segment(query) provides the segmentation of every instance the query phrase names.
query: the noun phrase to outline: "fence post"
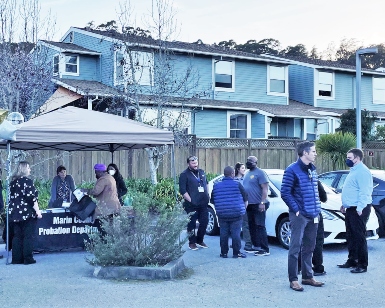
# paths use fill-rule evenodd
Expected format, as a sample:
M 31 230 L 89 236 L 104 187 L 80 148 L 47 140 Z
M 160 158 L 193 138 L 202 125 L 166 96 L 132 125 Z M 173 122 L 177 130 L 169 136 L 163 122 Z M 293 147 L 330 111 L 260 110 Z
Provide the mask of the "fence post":
M 251 139 L 247 139 L 248 152 L 248 156 L 251 156 L 251 145 L 252 147 L 251 143 Z

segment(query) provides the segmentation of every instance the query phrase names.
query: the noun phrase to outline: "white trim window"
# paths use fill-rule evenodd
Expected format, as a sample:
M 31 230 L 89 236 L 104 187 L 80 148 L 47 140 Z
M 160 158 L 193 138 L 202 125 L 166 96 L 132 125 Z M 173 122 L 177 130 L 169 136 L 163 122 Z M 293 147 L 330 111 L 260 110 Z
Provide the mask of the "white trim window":
M 328 99 L 333 99 L 334 97 L 334 87 L 335 89 L 334 82 L 334 73 L 330 72 L 326 72 L 318 71 L 318 97 Z
M 116 51 L 115 56 L 115 84 L 119 84 L 126 83 L 144 85 L 152 85 L 154 70 L 154 57 L 153 53 L 149 52 L 135 51 L 130 51 L 130 55 L 123 51 Z M 132 75 L 131 68 L 135 69 L 134 70 L 134 78 Z M 130 57 L 131 55 L 132 61 L 132 65 L 130 65 Z
M 65 58 L 65 75 L 74 75 L 79 76 L 79 56 L 77 55 L 65 55 L 64 60 Z
M 213 59 L 213 73 L 214 71 L 213 81 L 215 88 L 216 91 L 224 91 L 233 92 L 235 88 L 235 62 L 231 60 L 223 60 Z
M 373 77 L 373 104 L 385 104 L 385 78 L 383 78 Z
M 227 133 L 227 137 L 230 138 L 251 138 L 251 117 L 250 113 L 244 112 L 228 112 L 227 115 L 227 126 L 228 128 Z
M 277 95 L 281 95 L 286 96 L 288 91 L 287 90 L 287 68 L 283 66 L 276 66 L 268 65 L 267 74 L 267 90 L 268 94 Z
M 53 56 L 53 74 L 54 76 L 58 76 L 60 73 L 60 65 L 59 65 L 60 60 L 60 56 L 61 55 L 57 54 Z

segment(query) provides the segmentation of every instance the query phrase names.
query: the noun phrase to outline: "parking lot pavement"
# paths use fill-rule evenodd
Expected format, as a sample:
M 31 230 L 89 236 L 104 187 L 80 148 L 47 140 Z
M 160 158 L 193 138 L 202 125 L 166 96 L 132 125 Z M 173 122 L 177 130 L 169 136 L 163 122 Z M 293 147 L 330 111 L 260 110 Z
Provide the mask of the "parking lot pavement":
M 287 276 L 287 251 L 279 246 L 275 241 L 271 241 L 270 256 L 256 257 L 249 253 L 246 259 L 220 258 L 219 236 L 211 237 L 206 236 L 205 241 L 211 248 L 192 251 L 187 249 L 183 257 L 186 265 L 189 269 L 183 278 L 170 281 L 133 281 L 121 282 L 101 280 L 92 277 L 93 269 L 84 259 L 91 256 L 84 251 L 77 251 L 39 254 L 35 256 L 37 263 L 33 265 L 5 265 L 5 258 L 0 259 L 0 306 L 7 307 L 128 307 L 256 307 L 288 307 L 299 306 L 340 307 L 383 307 L 383 296 L 385 289 L 384 274 L 385 238 L 368 242 L 369 252 L 369 265 L 367 274 L 352 274 L 346 269 L 340 269 L 335 265 L 347 259 L 347 245 L 326 245 L 324 251 L 326 276 L 316 278 L 326 283 L 324 287 L 319 288 L 305 286 L 305 292 L 295 292 L 289 288 Z M 4 245 L 0 245 L 0 254 L 5 254 Z

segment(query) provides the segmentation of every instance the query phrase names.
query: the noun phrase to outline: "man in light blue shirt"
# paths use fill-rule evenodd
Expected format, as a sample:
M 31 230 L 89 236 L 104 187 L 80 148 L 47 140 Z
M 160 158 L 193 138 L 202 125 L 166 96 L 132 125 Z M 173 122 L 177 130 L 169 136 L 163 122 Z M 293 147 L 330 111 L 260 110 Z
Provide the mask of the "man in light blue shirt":
M 348 260 L 343 264 L 339 264 L 338 267 L 343 268 L 352 268 L 351 273 L 363 273 L 367 271 L 368 261 L 368 253 L 366 237 L 366 226 L 371 210 L 373 186 L 373 180 L 370 170 L 362 163 L 363 155 L 363 150 L 354 148 L 347 152 L 346 164 L 351 168 L 349 173 L 344 183 L 342 191 L 342 201 L 341 212 L 345 214 L 346 237 L 348 248 Z

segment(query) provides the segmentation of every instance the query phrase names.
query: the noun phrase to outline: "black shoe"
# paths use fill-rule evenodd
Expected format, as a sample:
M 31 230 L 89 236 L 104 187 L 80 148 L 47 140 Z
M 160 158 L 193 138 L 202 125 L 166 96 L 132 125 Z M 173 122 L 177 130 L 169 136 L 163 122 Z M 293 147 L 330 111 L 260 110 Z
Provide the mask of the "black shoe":
M 341 264 L 336 265 L 340 268 L 353 268 L 357 266 L 358 265 L 348 260 L 347 262 L 346 260 L 346 262 L 342 264 Z
M 246 254 L 242 253 L 238 253 L 237 255 L 233 255 L 233 258 L 246 258 Z
M 17 261 L 12 261 L 11 264 L 24 264 L 24 261 L 19 262 Z
M 36 262 L 36 260 L 35 259 L 31 259 L 33 260 L 24 261 L 24 265 L 35 264 Z
M 244 248 L 245 252 L 248 253 L 253 253 L 257 252 L 257 249 L 251 248 Z
M 227 254 L 220 254 L 220 257 L 223 258 L 228 258 Z
M 326 275 L 326 271 L 322 271 L 324 272 L 313 272 L 313 276 L 321 276 Z
M 350 271 L 352 272 L 350 273 L 362 273 L 367 272 L 367 268 L 362 267 L 358 266 Z

